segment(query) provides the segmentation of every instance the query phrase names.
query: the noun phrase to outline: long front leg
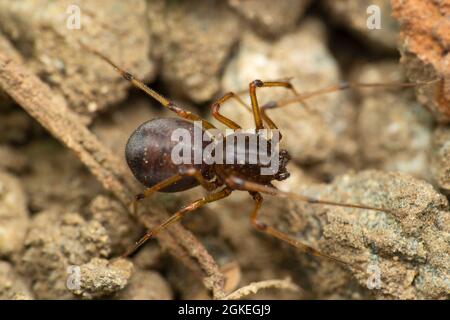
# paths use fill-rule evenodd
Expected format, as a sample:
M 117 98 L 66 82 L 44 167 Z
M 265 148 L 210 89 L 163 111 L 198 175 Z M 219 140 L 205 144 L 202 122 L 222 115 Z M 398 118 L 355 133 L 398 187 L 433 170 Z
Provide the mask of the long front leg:
M 434 84 L 440 82 L 442 86 L 444 79 L 433 79 L 433 80 L 421 82 L 414 83 L 410 82 L 403 82 L 381 83 L 370 83 L 348 82 L 344 82 L 340 84 L 330 86 L 317 90 L 300 94 L 293 97 L 287 98 L 268 104 L 265 109 L 269 109 L 280 108 L 291 104 L 301 102 L 299 103 L 305 102 L 305 100 L 313 98 L 322 95 L 349 89 L 376 88 L 382 88 L 386 89 L 391 88 L 409 88 L 429 85 Z
M 175 102 L 169 100 L 163 96 L 146 85 L 141 81 L 134 77 L 133 75 L 121 68 L 110 59 L 103 54 L 98 51 L 87 46 L 80 42 L 80 45 L 86 50 L 96 55 L 113 67 L 125 80 L 129 81 L 132 85 L 145 92 L 145 93 L 153 98 L 166 108 L 177 114 L 178 116 L 187 120 L 194 121 L 198 121 L 202 122 L 202 126 L 206 129 L 211 129 L 216 128 L 211 123 L 199 116 L 178 106 Z

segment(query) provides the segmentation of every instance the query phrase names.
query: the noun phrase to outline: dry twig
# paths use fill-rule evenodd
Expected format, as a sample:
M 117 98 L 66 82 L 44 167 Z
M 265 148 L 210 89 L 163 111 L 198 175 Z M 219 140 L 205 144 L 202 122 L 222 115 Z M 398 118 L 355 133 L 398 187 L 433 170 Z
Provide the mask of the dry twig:
M 301 289 L 297 285 L 292 282 L 291 279 L 288 278 L 283 280 L 276 279 L 250 283 L 250 284 L 238 289 L 235 291 L 229 294 L 225 298 L 225 300 L 237 300 L 249 295 L 254 294 L 263 289 L 273 288 L 283 290 L 299 291 Z

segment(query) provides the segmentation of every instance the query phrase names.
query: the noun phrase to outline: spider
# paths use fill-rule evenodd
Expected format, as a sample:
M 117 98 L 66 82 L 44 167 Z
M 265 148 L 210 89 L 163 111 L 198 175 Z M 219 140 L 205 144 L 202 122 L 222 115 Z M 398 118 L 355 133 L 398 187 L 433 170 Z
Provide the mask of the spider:
M 233 163 L 206 163 L 203 158 L 199 164 L 184 163 L 176 164 L 171 158 L 172 150 L 178 142 L 171 139 L 173 132 L 181 128 L 192 134 L 197 124 L 201 124 L 202 134 L 206 130 L 217 129 L 211 122 L 181 107 L 149 87 L 113 62 L 103 54 L 91 48 L 86 48 L 110 65 L 127 81 L 153 98 L 166 108 L 176 114 L 179 118 L 157 118 L 144 122 L 132 133 L 126 145 L 125 154 L 128 165 L 136 179 L 147 188 L 142 193 L 137 195 L 132 203 L 135 211 L 138 201 L 150 196 L 156 192 L 181 192 L 200 185 L 208 191 L 207 195 L 183 207 L 159 225 L 148 231 L 123 256 L 129 256 L 148 240 L 182 218 L 187 214 L 209 203 L 226 198 L 235 190 L 248 192 L 255 203 L 250 215 L 250 224 L 258 230 L 287 243 L 308 254 L 329 259 L 344 265 L 350 265 L 340 259 L 321 252 L 314 248 L 295 239 L 258 219 L 258 214 L 263 202 L 263 194 L 291 198 L 313 204 L 329 205 L 387 212 L 392 212 L 388 209 L 373 207 L 361 204 L 343 203 L 319 199 L 277 189 L 271 182 L 285 180 L 290 176 L 286 166 L 290 159 L 289 151 L 282 149 L 277 153 L 279 166 L 277 171 L 270 174 L 261 174 L 261 169 L 268 167 L 258 159 L 255 164 L 248 161 L 250 155 L 259 151 L 248 148 L 246 143 L 233 149 L 231 156 L 235 161 L 239 156 L 245 155 L 246 162 L 230 161 Z M 296 102 L 304 103 L 307 98 L 350 88 L 373 87 L 411 87 L 433 83 L 438 80 L 416 83 L 356 83 L 348 82 L 303 94 L 299 94 L 290 81 L 267 81 L 255 80 L 249 83 L 250 107 L 236 93 L 228 92 L 211 105 L 212 114 L 215 119 L 233 131 L 233 133 L 220 139 L 239 138 L 241 126 L 220 113 L 220 108 L 227 100 L 234 99 L 241 105 L 249 109 L 253 114 L 256 130 L 269 129 L 278 130 L 277 126 L 267 114 L 267 109 L 280 108 Z M 258 88 L 272 88 L 281 87 L 293 92 L 295 96 L 259 106 L 256 92 Z M 262 138 L 256 133 L 246 133 L 248 139 L 259 137 L 263 143 L 258 143 L 257 147 L 264 145 L 270 155 L 273 145 L 278 144 L 270 138 Z M 190 151 L 194 152 L 192 143 L 185 141 Z M 207 147 L 202 143 L 202 151 Z

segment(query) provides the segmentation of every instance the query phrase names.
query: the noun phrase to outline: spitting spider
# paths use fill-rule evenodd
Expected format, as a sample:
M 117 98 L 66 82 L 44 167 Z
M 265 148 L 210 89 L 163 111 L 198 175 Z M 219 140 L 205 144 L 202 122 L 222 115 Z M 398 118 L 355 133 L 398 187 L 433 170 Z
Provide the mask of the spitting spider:
M 234 190 L 247 191 L 255 202 L 250 217 L 251 225 L 258 230 L 286 242 L 304 252 L 315 256 L 324 257 L 342 264 L 349 265 L 344 261 L 321 252 L 258 220 L 258 213 L 263 201 L 262 194 L 291 198 L 309 203 L 390 212 L 390 210 L 380 207 L 373 207 L 361 204 L 343 203 L 319 199 L 277 189 L 271 182 L 275 180 L 281 181 L 290 177 L 285 164 L 291 159 L 287 150 L 280 150 L 278 154 L 279 167 L 277 171 L 270 174 L 261 175 L 261 169 L 268 166 L 257 157 L 256 163 L 249 163 L 250 154 L 259 152 L 244 145 L 233 149 L 231 157 L 235 161 L 219 163 L 206 163 L 203 158 L 199 164 L 175 164 L 171 157 L 173 147 L 181 142 L 171 139 L 173 132 L 181 128 L 193 134 L 197 122 L 201 124 L 203 134 L 206 130 L 217 129 L 212 123 L 193 113 L 184 109 L 155 91 L 115 64 L 107 57 L 98 51 L 84 47 L 111 65 L 126 80 L 156 100 L 166 108 L 176 114 L 180 118 L 156 118 L 143 123 L 132 133 L 126 145 L 125 154 L 128 165 L 136 179 L 147 188 L 142 193 L 137 195 L 133 202 L 135 210 L 138 201 L 150 196 L 155 192 L 180 192 L 201 185 L 208 191 L 207 195 L 183 207 L 158 226 L 150 230 L 123 255 L 130 255 L 149 239 L 179 220 L 187 214 L 204 205 L 228 197 Z M 268 109 L 279 108 L 320 95 L 350 88 L 375 87 L 411 87 L 430 84 L 440 79 L 418 83 L 356 83 L 348 82 L 307 93 L 299 94 L 289 81 L 268 81 L 254 80 L 249 85 L 249 92 L 251 100 L 251 108 L 236 94 L 230 91 L 212 104 L 212 114 L 220 123 L 233 130 L 232 136 L 239 137 L 241 126 L 220 113 L 221 106 L 229 99 L 234 99 L 241 105 L 252 111 L 256 130 L 267 128 L 274 130 L 279 130 L 267 114 Z M 256 89 L 268 87 L 283 87 L 293 92 L 295 96 L 276 102 L 271 102 L 259 107 Z M 262 145 L 269 150 L 264 150 L 270 155 L 274 144 L 270 137 L 259 140 L 258 147 Z M 237 162 L 236 159 L 245 154 L 245 162 Z M 192 143 L 186 142 L 190 151 L 194 152 Z M 246 133 L 250 139 L 259 133 Z M 202 143 L 201 150 L 206 147 Z

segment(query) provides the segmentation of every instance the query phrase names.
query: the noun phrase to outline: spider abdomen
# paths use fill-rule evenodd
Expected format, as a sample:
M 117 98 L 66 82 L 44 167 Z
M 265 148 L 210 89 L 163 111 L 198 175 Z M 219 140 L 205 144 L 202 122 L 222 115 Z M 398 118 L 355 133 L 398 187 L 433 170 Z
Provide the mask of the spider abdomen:
M 181 172 L 194 168 L 198 170 L 205 170 L 205 165 L 201 164 L 188 163 L 176 164 L 172 158 L 172 151 L 175 146 L 183 142 L 177 141 L 173 141 L 172 134 L 176 129 L 184 129 L 188 131 L 193 139 L 194 135 L 194 123 L 185 120 L 174 118 L 157 118 L 148 121 L 140 125 L 131 135 L 125 147 L 125 154 L 127 163 L 136 179 L 146 187 L 150 187 Z M 160 190 L 162 192 L 177 192 L 186 190 L 195 187 L 200 183 L 193 177 L 186 176 L 172 185 Z M 193 140 L 189 147 L 192 153 Z

